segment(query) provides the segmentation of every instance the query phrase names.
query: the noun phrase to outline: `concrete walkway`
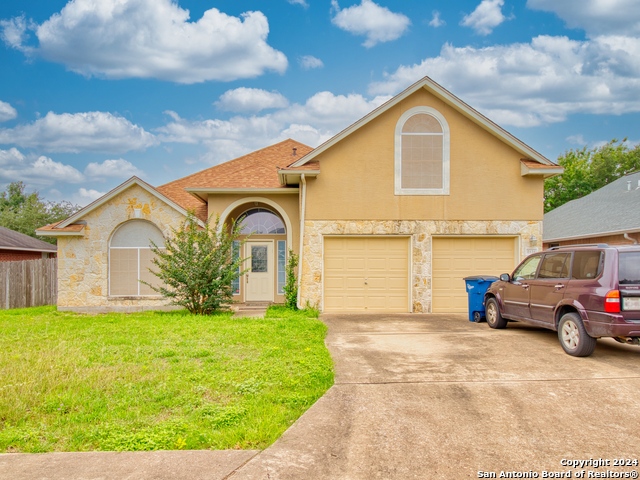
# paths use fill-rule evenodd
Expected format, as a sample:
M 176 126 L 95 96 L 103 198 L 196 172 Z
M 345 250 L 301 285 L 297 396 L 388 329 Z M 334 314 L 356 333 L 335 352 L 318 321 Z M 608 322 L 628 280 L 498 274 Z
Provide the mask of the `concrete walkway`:
M 165 452 L 10 455 L 0 455 L 0 479 L 30 480 L 193 479 L 444 479 L 481 478 L 479 471 L 499 476 L 501 471 L 534 472 L 543 479 L 543 471 L 562 472 L 581 470 L 562 465 L 562 460 L 638 458 L 640 439 L 640 348 L 600 340 L 594 356 L 587 358 L 569 357 L 560 347 L 555 333 L 512 323 L 503 331 L 490 330 L 486 324 L 469 323 L 463 315 L 327 316 L 322 317 L 329 327 L 327 342 L 336 367 L 336 384 L 270 447 L 261 452 Z M 610 467 L 589 470 L 636 471 L 639 467 Z

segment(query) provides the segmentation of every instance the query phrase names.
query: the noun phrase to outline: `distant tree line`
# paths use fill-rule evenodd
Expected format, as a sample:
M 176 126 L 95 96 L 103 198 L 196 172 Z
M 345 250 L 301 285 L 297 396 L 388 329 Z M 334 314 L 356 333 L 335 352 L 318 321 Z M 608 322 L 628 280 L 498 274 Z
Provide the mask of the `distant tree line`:
M 572 200 L 580 198 L 604 186 L 621 177 L 640 170 L 640 145 L 630 147 L 624 138 L 620 143 L 616 138 L 604 145 L 589 149 L 585 147 L 574 150 L 570 150 L 559 157 L 557 163 L 564 168 L 564 173 L 546 180 L 544 190 L 544 207 L 545 213 L 554 209 Z
M 35 232 L 37 228 L 63 220 L 79 210 L 79 206 L 67 201 L 56 202 L 46 201 L 40 197 L 39 192 L 25 193 L 25 186 L 22 181 L 10 183 L 5 190 L 0 193 L 0 226 L 55 244 L 55 238 L 49 237 L 38 237 Z

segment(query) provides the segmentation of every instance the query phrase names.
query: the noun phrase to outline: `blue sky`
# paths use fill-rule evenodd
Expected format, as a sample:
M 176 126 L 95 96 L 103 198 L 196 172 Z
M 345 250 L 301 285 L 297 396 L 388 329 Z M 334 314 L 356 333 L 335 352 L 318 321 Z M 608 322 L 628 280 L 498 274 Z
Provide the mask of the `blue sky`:
M 0 6 L 0 187 L 18 179 L 50 201 L 68 200 L 84 206 L 135 174 L 156 186 L 290 137 L 315 147 L 426 74 L 553 161 L 569 148 L 593 147 L 615 138 L 640 143 L 640 0 L 254 0 L 5 0 Z

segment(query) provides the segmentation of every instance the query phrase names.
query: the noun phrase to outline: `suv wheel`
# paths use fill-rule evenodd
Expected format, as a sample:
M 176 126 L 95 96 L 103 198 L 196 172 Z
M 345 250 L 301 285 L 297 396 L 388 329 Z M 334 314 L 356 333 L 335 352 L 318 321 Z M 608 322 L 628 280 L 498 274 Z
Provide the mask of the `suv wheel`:
M 486 302 L 486 320 L 488 324 L 491 328 L 498 329 L 504 329 L 507 325 L 507 320 L 503 318 L 500 312 L 498 304 L 495 298 L 489 298 Z
M 592 354 L 596 346 L 596 339 L 588 335 L 579 314 L 572 312 L 564 314 L 561 318 L 558 327 L 558 336 L 562 347 L 567 354 L 578 357 L 585 357 Z

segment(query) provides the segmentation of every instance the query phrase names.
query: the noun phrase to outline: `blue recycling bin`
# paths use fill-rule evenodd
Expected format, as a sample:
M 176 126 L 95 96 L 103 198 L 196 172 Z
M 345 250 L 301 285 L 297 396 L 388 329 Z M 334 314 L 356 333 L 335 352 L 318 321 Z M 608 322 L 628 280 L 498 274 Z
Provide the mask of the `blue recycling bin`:
M 485 319 L 484 296 L 490 285 L 500 278 L 493 276 L 481 275 L 479 276 L 473 276 L 465 277 L 466 289 L 468 296 L 468 307 L 469 321 L 476 322 L 480 322 Z

